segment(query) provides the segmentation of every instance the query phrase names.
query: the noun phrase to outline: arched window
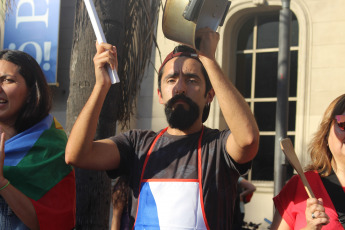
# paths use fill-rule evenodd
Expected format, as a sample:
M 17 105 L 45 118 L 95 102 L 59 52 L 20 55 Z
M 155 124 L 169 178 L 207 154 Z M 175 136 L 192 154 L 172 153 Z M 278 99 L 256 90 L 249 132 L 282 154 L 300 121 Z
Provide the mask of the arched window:
M 241 27 L 238 34 L 236 56 L 236 86 L 245 98 L 254 114 L 258 124 L 260 132 L 260 145 L 258 154 L 254 160 L 250 178 L 252 180 L 273 181 L 274 163 L 275 125 L 277 94 L 277 71 L 279 38 L 279 10 L 273 12 L 254 15 L 248 18 Z M 297 19 L 293 13 L 291 27 L 291 60 L 290 79 L 288 135 L 294 143 L 296 116 L 297 92 L 298 44 L 299 29 Z M 288 174 L 292 174 L 291 166 Z

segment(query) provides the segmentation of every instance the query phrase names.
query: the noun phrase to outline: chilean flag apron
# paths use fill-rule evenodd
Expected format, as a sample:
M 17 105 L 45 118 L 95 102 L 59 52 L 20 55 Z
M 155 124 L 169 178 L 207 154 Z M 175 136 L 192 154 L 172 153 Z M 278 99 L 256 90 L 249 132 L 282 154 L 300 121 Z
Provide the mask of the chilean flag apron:
M 203 127 L 198 142 L 198 179 L 143 179 L 144 172 L 149 158 L 152 152 L 153 148 L 157 141 L 167 129 L 166 127 L 155 139 L 149 150 L 144 163 L 143 169 L 141 173 L 140 185 L 140 190 L 138 202 L 136 219 L 134 225 L 134 230 L 140 230 L 144 229 L 149 230 L 156 230 L 160 229 L 167 230 L 173 229 L 194 230 L 200 230 L 209 229 L 204 210 L 201 177 L 201 142 L 204 128 Z

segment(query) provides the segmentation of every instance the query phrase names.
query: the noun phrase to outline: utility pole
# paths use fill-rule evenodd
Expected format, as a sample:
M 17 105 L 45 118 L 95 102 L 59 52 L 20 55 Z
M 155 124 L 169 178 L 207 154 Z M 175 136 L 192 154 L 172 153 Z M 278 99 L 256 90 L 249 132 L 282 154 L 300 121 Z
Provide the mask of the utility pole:
M 287 137 L 288 123 L 288 117 L 289 107 L 288 103 L 289 91 L 290 67 L 290 48 L 291 38 L 290 34 L 291 28 L 291 21 L 290 0 L 282 0 L 282 8 L 280 12 L 279 23 L 279 50 L 278 57 L 277 90 L 276 122 L 275 150 L 274 161 L 274 195 L 278 194 L 284 185 L 286 180 L 286 168 L 287 166 L 285 156 L 282 151 L 280 147 L 280 140 Z

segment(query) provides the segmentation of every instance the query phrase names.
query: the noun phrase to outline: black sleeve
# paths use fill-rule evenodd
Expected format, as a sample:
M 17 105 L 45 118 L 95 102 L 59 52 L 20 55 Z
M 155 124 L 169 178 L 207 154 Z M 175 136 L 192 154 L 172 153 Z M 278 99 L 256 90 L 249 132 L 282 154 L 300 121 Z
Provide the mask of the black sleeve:
M 121 175 L 125 174 L 129 175 L 129 171 L 128 162 L 130 162 L 130 156 L 132 155 L 133 149 L 133 143 L 132 145 L 131 140 L 130 135 L 131 137 L 130 131 L 128 132 L 122 133 L 118 135 L 108 138 L 111 140 L 117 145 L 120 155 L 120 161 L 119 168 L 111 170 L 106 171 L 109 177 L 113 179 L 114 179 Z
M 221 140 L 223 140 L 222 146 L 223 150 L 223 151 L 226 156 L 224 156 L 226 160 L 228 165 L 238 171 L 239 175 L 245 175 L 252 166 L 252 161 L 247 162 L 243 164 L 240 164 L 233 160 L 231 156 L 229 154 L 226 149 L 226 141 L 228 138 L 231 132 L 230 130 L 225 130 L 221 132 Z

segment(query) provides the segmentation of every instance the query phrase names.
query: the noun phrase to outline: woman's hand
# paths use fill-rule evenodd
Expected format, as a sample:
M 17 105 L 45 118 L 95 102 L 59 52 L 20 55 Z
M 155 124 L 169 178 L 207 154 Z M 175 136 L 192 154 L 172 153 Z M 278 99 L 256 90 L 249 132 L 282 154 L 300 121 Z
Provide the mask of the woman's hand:
M 325 209 L 323 205 L 323 201 L 322 198 L 317 199 L 315 198 L 308 198 L 307 201 L 306 209 L 305 213 L 306 217 L 307 225 L 305 229 L 313 229 L 319 230 L 321 229 L 323 225 L 325 225 L 329 223 L 329 216 L 325 213 Z
M 3 173 L 3 169 L 5 156 L 4 146 L 5 142 L 5 134 L 1 128 L 0 129 L 0 189 L 8 183 L 8 180 L 4 177 Z
M 93 59 L 94 64 L 95 68 L 96 84 L 98 83 L 102 85 L 106 85 L 110 87 L 111 83 L 109 75 L 107 69 L 108 65 L 114 70 L 115 68 L 117 72 L 118 67 L 117 52 L 116 47 L 111 45 L 112 44 L 104 43 L 98 44 L 98 42 L 96 42 L 96 47 L 97 51 Z

